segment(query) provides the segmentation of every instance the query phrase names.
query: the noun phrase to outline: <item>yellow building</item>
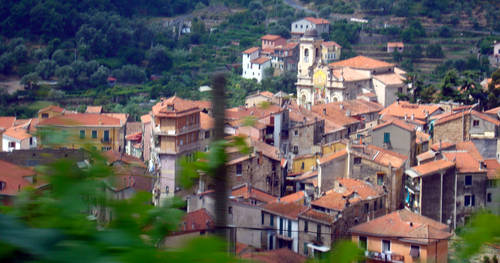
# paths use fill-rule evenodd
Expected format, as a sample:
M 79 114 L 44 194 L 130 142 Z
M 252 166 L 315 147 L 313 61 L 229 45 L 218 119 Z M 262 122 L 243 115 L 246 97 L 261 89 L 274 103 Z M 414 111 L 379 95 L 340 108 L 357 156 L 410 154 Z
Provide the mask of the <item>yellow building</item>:
M 121 152 L 125 150 L 124 144 L 125 142 L 125 129 L 127 114 L 109 114 L 72 113 L 68 114 L 62 114 L 47 118 L 41 118 L 37 128 L 39 132 L 39 140 L 42 147 L 50 147 L 78 149 L 85 145 L 89 144 L 100 150 L 105 151 L 111 150 Z
M 39 110 L 38 113 L 38 118 L 39 120 L 46 119 L 63 114 L 65 111 L 66 110 L 62 108 L 54 105 L 51 105 L 49 106 Z
M 322 152 L 323 156 L 325 156 L 338 151 L 346 148 L 346 144 L 340 141 L 336 142 L 333 142 L 328 144 L 322 145 Z
M 312 170 L 312 168 L 316 166 L 317 155 L 303 155 L 301 156 L 297 156 L 297 157 L 293 159 L 292 170 L 292 174 L 299 174 L 308 171 Z

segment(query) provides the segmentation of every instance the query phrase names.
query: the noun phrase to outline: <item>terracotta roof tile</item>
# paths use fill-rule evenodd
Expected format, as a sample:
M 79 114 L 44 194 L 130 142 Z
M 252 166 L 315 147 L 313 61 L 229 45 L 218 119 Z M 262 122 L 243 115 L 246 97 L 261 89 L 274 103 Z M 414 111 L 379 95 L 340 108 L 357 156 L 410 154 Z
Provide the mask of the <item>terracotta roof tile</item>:
M 102 113 L 102 106 L 87 106 L 85 113 Z
M 299 191 L 282 197 L 277 200 L 276 201 L 276 202 L 283 203 L 296 203 L 300 202 L 304 199 L 305 195 L 305 192 L 303 191 Z
M 120 127 L 126 124 L 120 121 L 120 119 L 108 116 L 101 114 L 96 114 L 79 113 L 75 114 L 67 114 L 55 116 L 51 118 L 41 120 L 37 126 L 113 126 Z
M 324 41 L 323 43 L 322 41 L 322 45 L 326 46 L 327 47 L 335 46 L 336 47 L 341 48 L 343 47 L 334 41 Z
M 103 157 L 106 158 L 109 163 L 112 164 L 118 161 L 120 161 L 126 164 L 127 164 L 144 168 L 146 168 L 146 166 L 142 160 L 133 156 L 125 154 L 110 150 L 103 153 Z
M 331 63 L 328 65 L 331 67 L 350 67 L 358 69 L 374 69 L 386 67 L 392 67 L 395 65 L 387 62 L 378 60 L 363 56 L 357 56 L 355 57 L 340 61 Z
M 324 164 L 341 157 L 346 156 L 347 156 L 347 150 L 345 149 L 343 149 L 328 155 L 326 155 L 319 159 L 319 165 Z
M 335 217 L 327 213 L 315 210 L 311 208 L 309 208 L 309 209 L 299 215 L 299 217 L 303 218 L 310 219 L 322 222 L 329 224 L 335 222 Z
M 426 133 L 420 131 L 416 131 L 416 143 L 419 144 L 423 143 L 424 142 L 429 142 L 430 140 L 430 135 Z
M 51 106 L 48 106 L 39 110 L 39 114 L 41 112 L 49 111 L 53 111 L 61 113 L 65 111 L 65 109 L 54 105 L 49 105 Z
M 180 224 L 180 232 L 201 231 L 206 230 L 214 228 L 215 224 L 214 220 L 207 211 L 206 209 L 202 208 L 201 209 L 190 212 L 186 214 L 183 218 Z
M 425 152 L 420 154 L 416 157 L 418 161 L 422 162 L 423 161 L 429 160 L 435 158 L 436 154 L 434 151 L 427 151 Z
M 311 110 L 315 113 L 337 125 L 342 126 L 346 126 L 358 123 L 360 121 L 352 117 L 346 116 L 346 112 L 345 114 L 337 105 L 331 104 L 325 104 L 321 105 L 314 105 Z M 326 114 L 324 114 L 325 112 L 326 110 Z
M 141 123 L 145 124 L 146 123 L 150 123 L 151 121 L 151 115 L 149 114 L 144 114 L 146 115 L 142 115 L 141 118 Z
M 138 132 L 136 133 L 127 135 L 126 137 L 125 135 L 125 140 L 130 141 L 141 141 L 142 139 L 142 132 Z
M 281 161 L 281 159 L 279 156 L 280 152 L 277 148 L 264 142 L 252 139 L 251 142 L 256 152 L 262 152 L 263 155 L 267 157 L 276 161 Z
M 412 212 L 405 210 L 399 210 L 374 219 L 370 221 L 351 228 L 350 231 L 355 234 L 369 235 L 370 236 L 399 238 L 401 241 L 412 242 L 416 242 L 426 244 L 435 242 L 436 239 L 448 239 L 453 235 L 447 231 L 449 231 L 448 226 L 439 222 Z
M 384 123 L 382 123 L 373 128 L 374 131 L 379 129 L 390 125 L 394 125 L 410 132 L 415 131 L 416 127 L 415 126 L 408 123 L 403 120 L 401 120 L 396 118 L 394 119 L 393 119 Z
M 154 116 L 167 117 L 173 117 L 186 115 L 195 113 L 201 111 L 197 102 L 180 98 L 180 97 L 175 96 L 162 100 L 152 107 L 152 111 Z
M 6 130 L 3 135 L 6 136 L 19 140 L 22 140 L 27 139 L 32 137 L 32 135 L 28 134 L 26 130 L 22 128 L 10 128 Z
M 488 159 L 484 161 L 487 169 L 487 176 L 489 180 L 500 179 L 500 163 L 495 159 Z
M 268 34 L 263 36 L 262 35 L 261 40 L 265 40 L 274 41 L 279 39 L 282 38 L 281 36 L 277 35 Z
M 12 196 L 17 194 L 21 190 L 28 186 L 32 185 L 25 177 L 33 176 L 36 174 L 33 170 L 26 168 L 1 160 L 0 161 L 0 181 L 5 183 L 4 189 L 0 189 L 0 195 L 7 195 Z
M 271 213 L 279 215 L 293 220 L 297 220 L 298 219 L 298 215 L 304 211 L 309 207 L 303 205 L 303 204 L 295 202 L 285 203 L 279 202 L 272 202 L 263 206 L 263 210 L 268 212 Z
M 260 50 L 260 48 L 258 47 L 252 47 L 248 49 L 242 52 L 242 53 L 247 54 L 251 54 Z
M 369 71 L 356 69 L 349 67 L 341 67 L 343 68 L 338 68 L 333 70 L 332 72 L 335 78 L 337 79 L 341 79 L 345 82 L 353 82 L 372 79 Z
M 254 187 L 250 187 L 250 189 L 246 184 L 236 188 L 233 188 L 231 195 L 235 197 L 240 197 L 244 199 L 254 199 L 264 203 L 272 202 L 277 200 L 277 197 L 271 195 L 259 189 Z
M 336 107 L 343 112 L 350 111 L 351 116 L 357 116 L 365 114 L 373 113 L 377 113 L 384 109 L 384 107 L 380 104 L 376 102 L 368 101 L 361 99 L 357 99 L 353 100 L 347 100 L 339 102 L 331 102 L 326 105 L 332 105 Z
M 493 108 L 486 111 L 484 113 L 488 114 L 492 114 L 497 115 L 498 113 L 499 111 L 500 113 L 500 105 L 499 107 Z
M 464 111 L 446 115 L 441 118 L 440 118 L 435 121 L 435 125 L 439 125 L 445 123 L 449 121 L 454 120 L 461 118 L 463 116 L 471 114 L 475 116 L 493 124 L 497 126 L 500 126 L 500 120 L 499 120 L 492 118 L 486 114 L 478 112 L 474 110 L 470 111 Z
M 414 104 L 404 101 L 395 102 L 384 109 L 379 113 L 382 115 L 391 115 L 402 119 L 406 115 L 409 120 L 413 115 L 415 119 L 426 120 L 426 112 L 430 116 L 441 108 L 437 105 Z
M 104 113 L 100 114 L 103 115 L 114 118 L 119 119 L 123 125 L 124 124 L 127 123 L 128 117 L 129 115 L 125 113 Z
M 360 180 L 348 178 L 340 178 L 336 180 L 339 184 L 349 192 L 356 192 L 361 200 L 366 200 L 378 197 L 382 195 L 383 195 L 383 191 L 375 186 L 367 182 Z
M 390 47 L 404 47 L 404 43 L 402 42 L 387 42 L 387 46 Z
M 4 116 L 0 116 L 0 128 L 6 129 L 10 128 L 14 125 L 16 118 L 17 117 Z
M 473 142 L 471 141 L 465 141 L 463 142 L 458 142 L 456 145 L 456 149 L 468 152 L 472 157 L 479 161 L 484 161 L 484 159 Z
M 344 195 L 344 194 L 339 193 L 332 190 L 331 190 L 321 197 L 311 202 L 311 205 L 330 209 L 338 211 L 342 211 L 345 208 L 346 204 L 346 199 Z
M 395 73 L 389 73 L 385 74 L 381 74 L 375 75 L 372 77 L 378 80 L 387 85 L 403 85 L 405 79 L 399 75 Z
M 411 169 L 416 172 L 419 176 L 423 176 L 439 172 L 440 171 L 448 169 L 455 166 L 454 162 L 442 159 L 441 160 L 437 160 L 420 165 L 412 167 Z
M 263 91 L 258 93 L 260 93 L 260 94 L 266 97 L 271 98 L 272 98 L 274 94 L 272 92 L 268 91 Z
M 250 63 L 257 64 L 263 64 L 271 60 L 269 57 L 259 57 L 250 61 L 252 62 Z
M 443 152 L 444 157 L 449 161 L 454 162 L 459 172 L 464 173 L 468 173 L 485 172 L 486 174 L 486 170 L 482 169 L 481 168 L 481 163 L 473 157 L 470 153 L 462 151 L 461 152 L 457 151 L 452 151 L 454 152 Z
M 455 148 L 455 144 L 452 143 L 448 141 L 441 141 L 443 142 L 438 142 L 433 144 L 430 148 L 434 151 L 436 152 L 440 150 L 444 150 L 448 149 Z
M 399 168 L 403 166 L 408 157 L 405 155 L 392 151 L 373 145 L 366 145 L 365 149 L 366 149 L 374 153 L 373 161 L 382 165 L 387 166 L 391 165 L 391 166 L 395 168 Z
M 310 23 L 319 24 L 329 24 L 331 23 L 327 20 L 322 18 L 306 17 L 307 18 L 303 18 L 306 20 L 312 22 Z

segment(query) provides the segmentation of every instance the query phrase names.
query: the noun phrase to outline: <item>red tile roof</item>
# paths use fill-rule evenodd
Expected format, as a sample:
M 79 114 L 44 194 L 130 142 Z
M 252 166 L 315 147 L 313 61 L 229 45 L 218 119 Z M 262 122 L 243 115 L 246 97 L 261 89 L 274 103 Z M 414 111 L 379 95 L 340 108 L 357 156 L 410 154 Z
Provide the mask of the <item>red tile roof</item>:
M 152 107 L 152 111 L 154 116 L 165 117 L 177 117 L 195 113 L 201 111 L 197 102 L 197 101 L 186 100 L 176 96 L 174 96 L 166 99 L 162 98 L 161 101 Z
M 437 160 L 420 165 L 412 167 L 411 169 L 415 171 L 419 176 L 422 176 L 431 174 L 439 172 L 450 168 L 455 166 L 454 162 L 443 159 L 439 160 Z
M 126 137 L 125 135 L 125 140 L 132 141 L 141 141 L 142 139 L 142 132 L 138 132 L 136 133 L 127 135 Z
M 332 104 L 328 103 L 330 104 L 316 105 L 312 107 L 312 111 L 335 124 L 341 126 L 346 126 L 358 123 L 360 121 L 352 117 L 346 116 L 346 113 L 343 112 L 338 106 L 339 105 Z M 325 112 L 326 110 L 326 114 L 324 114 Z
M 462 142 L 458 142 L 456 145 L 456 149 L 459 150 L 468 152 L 472 157 L 479 161 L 484 161 L 484 159 L 473 142 L 471 141 L 466 141 Z
M 51 106 L 48 106 L 39 110 L 39 114 L 41 112 L 49 111 L 52 111 L 61 113 L 65 111 L 66 110 L 62 108 L 54 105 L 49 105 Z
M 499 111 L 500 113 L 500 105 L 499 107 L 493 108 L 486 111 L 484 113 L 488 114 L 492 114 L 497 115 L 498 113 Z
M 403 242 L 416 243 L 420 243 L 424 244 L 433 243 L 437 240 L 446 239 L 450 238 L 453 235 L 447 231 L 449 231 L 448 226 L 439 222 L 412 212 L 405 210 L 399 210 L 374 219 L 370 221 L 351 228 L 350 231 L 354 234 L 381 237 L 396 238 Z
M 387 45 L 387 47 L 404 47 L 404 43 L 402 42 L 388 42 Z
M 103 153 L 103 157 L 111 164 L 120 161 L 127 164 L 140 167 L 146 168 L 146 166 L 142 160 L 133 156 L 125 154 L 110 150 Z
M 237 188 L 233 188 L 231 195 L 235 197 L 239 197 L 245 199 L 254 199 L 264 203 L 272 202 L 277 200 L 277 197 L 271 195 L 261 190 L 254 187 L 249 187 L 245 184 Z
M 270 59 L 269 57 L 259 57 L 250 61 L 252 62 L 250 63 L 257 64 L 263 64 L 271 60 Z
M 209 214 L 206 209 L 202 208 L 201 209 L 187 213 L 183 218 L 180 225 L 180 232 L 200 231 L 212 229 L 215 225 L 214 220 Z
M 299 214 L 305 211 L 308 207 L 300 203 L 295 202 L 287 203 L 276 202 L 272 202 L 263 206 L 263 210 L 267 212 L 288 218 L 293 220 L 297 220 Z
M 365 181 L 348 178 L 340 178 L 336 180 L 341 186 L 342 187 L 349 192 L 356 192 L 361 200 L 367 200 L 381 196 L 383 193 L 383 191 L 375 186 Z
M 260 48 L 258 47 L 252 47 L 248 49 L 242 52 L 242 53 L 246 54 L 250 54 L 260 50 Z
M 4 116 L 0 116 L 0 128 L 6 129 L 10 128 L 14 125 L 16 118 L 17 117 Z
M 55 116 L 51 118 L 41 120 L 37 126 L 111 126 L 120 127 L 126 124 L 120 121 L 120 119 L 100 114 L 77 113 L 75 114 L 67 114 Z
M 307 257 L 296 253 L 286 248 L 277 249 L 261 252 L 253 252 L 241 255 L 241 258 L 250 260 L 250 262 L 275 263 L 277 262 L 296 263 L 303 263 L 307 261 Z
M 395 65 L 387 62 L 378 60 L 363 56 L 357 56 L 355 57 L 340 61 L 331 63 L 328 65 L 331 67 L 350 67 L 358 69 L 374 69 L 386 67 L 392 67 Z
M 149 114 L 145 114 L 147 115 L 142 115 L 141 118 L 141 123 L 150 123 L 151 121 L 151 115 Z
M 384 109 L 384 107 L 380 104 L 376 102 L 368 101 L 361 99 L 357 99 L 353 100 L 347 100 L 339 102 L 331 102 L 325 105 L 331 105 L 334 107 L 336 107 L 343 112 L 350 111 L 351 116 L 357 116 L 365 114 L 373 113 L 377 113 Z
M 420 131 L 416 131 L 416 143 L 419 144 L 423 143 L 424 142 L 429 142 L 430 140 L 430 135 L 426 133 Z
M 328 20 L 321 18 L 308 17 L 304 18 L 304 19 L 311 22 L 315 24 L 330 24 L 330 22 Z
M 452 151 L 454 152 L 443 152 L 444 157 L 449 161 L 453 162 L 456 164 L 457 170 L 461 173 L 475 173 L 482 172 L 486 173 L 486 170 L 482 169 L 481 168 L 481 163 L 473 157 L 470 153 L 461 151 L 462 152 L 456 151 Z
M 268 34 L 263 36 L 262 35 L 261 40 L 265 40 L 274 41 L 279 39 L 282 38 L 281 36 L 277 35 Z
M 102 106 L 87 106 L 85 113 L 102 113 Z
M 426 120 L 427 116 L 431 115 L 441 108 L 437 105 L 414 104 L 404 101 L 395 102 L 384 109 L 379 113 L 382 115 L 391 115 L 400 118 L 404 118 L 405 114 L 409 120 L 413 115 L 415 119 Z
M 500 163 L 495 159 L 488 159 L 484 161 L 487 169 L 487 176 L 489 180 L 500 179 Z
M 428 151 L 423 153 L 422 153 L 416 156 L 417 160 L 422 162 L 423 161 L 429 160 L 434 158 L 436 155 L 437 154 L 433 151 Z
M 341 48 L 342 46 L 337 43 L 333 41 L 326 41 L 321 44 L 327 47 L 335 46 L 336 47 Z
M 405 78 L 395 73 L 387 73 L 385 74 L 378 74 L 373 76 L 373 77 L 386 85 L 403 85 L 404 83 Z
M 298 203 L 302 201 L 304 199 L 305 195 L 304 191 L 299 191 L 282 197 L 277 200 L 276 201 L 276 202 L 283 203 Z
M 276 161 L 280 161 L 281 163 L 281 159 L 279 156 L 280 152 L 277 148 L 264 142 L 252 139 L 251 141 L 252 145 L 257 153 L 263 152 L 262 153 L 263 155 L 267 157 Z
M 266 97 L 271 98 L 272 98 L 274 94 L 272 92 L 268 91 L 263 91 L 258 93 Z
M 331 190 L 326 193 L 326 194 L 319 198 L 311 202 L 311 205 L 330 209 L 338 211 L 342 211 L 345 208 L 346 204 L 346 199 L 344 195 L 344 194 L 339 193 L 332 190 Z
M 473 111 L 465 111 L 459 112 L 452 114 L 447 115 L 435 121 L 435 125 L 439 125 L 447 122 L 461 118 L 463 116 L 471 114 L 475 116 L 493 124 L 497 126 L 500 126 L 500 120 L 495 119 L 490 117 L 489 115 L 472 110 Z
M 408 158 L 407 156 L 402 154 L 385 149 L 374 145 L 366 145 L 365 148 L 365 152 L 371 152 L 373 156 L 371 160 L 377 163 L 385 166 L 389 166 L 390 165 L 395 168 L 399 168 L 403 166 L 405 162 Z
M 12 196 L 17 194 L 21 190 L 28 186 L 32 185 L 25 177 L 33 176 L 36 174 L 33 170 L 16 165 L 2 160 L 0 160 L 0 182 L 6 183 L 3 189 L 0 189 L 0 195 L 5 195 Z
M 326 155 L 319 159 L 319 165 L 324 164 L 341 157 L 346 156 L 347 156 L 347 150 L 345 149 L 343 149 L 328 155 Z
M 309 208 L 309 209 L 299 215 L 300 218 L 303 218 L 310 219 L 318 221 L 329 224 L 335 222 L 335 218 L 334 216 L 327 213 L 315 210 L 311 208 Z
M 32 137 L 32 135 L 28 134 L 25 129 L 21 128 L 10 128 L 6 130 L 3 135 L 6 136 L 19 140 L 22 140 L 27 139 Z
M 410 132 L 415 131 L 415 126 L 410 124 L 403 120 L 397 119 L 396 118 L 391 120 L 380 124 L 373 128 L 374 131 L 379 129 L 390 125 L 394 125 L 402 129 L 406 130 Z
M 444 150 L 452 148 L 456 147 L 454 146 L 456 145 L 448 141 L 441 141 L 443 142 L 438 142 L 433 144 L 430 148 L 434 151 Z

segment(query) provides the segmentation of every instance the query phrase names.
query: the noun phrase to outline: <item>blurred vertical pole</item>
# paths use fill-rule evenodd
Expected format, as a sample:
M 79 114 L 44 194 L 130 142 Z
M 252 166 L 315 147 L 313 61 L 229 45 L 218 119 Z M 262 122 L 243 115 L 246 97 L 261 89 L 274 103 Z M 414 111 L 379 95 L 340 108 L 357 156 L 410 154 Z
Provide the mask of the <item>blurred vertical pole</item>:
M 233 239 L 233 234 L 228 234 L 227 227 L 227 189 L 225 159 L 221 163 L 219 159 L 220 165 L 214 170 L 215 190 L 216 234 L 225 239 Z M 214 135 L 214 141 L 217 143 L 224 140 L 225 101 L 225 91 L 226 79 L 224 73 L 216 73 L 212 80 L 212 100 L 213 116 L 215 120 Z M 233 240 L 229 240 L 229 251 L 232 251 L 233 244 Z M 224 149 L 220 144 L 214 150 L 226 151 Z M 225 152 L 222 154 L 217 154 L 217 156 L 225 156 Z

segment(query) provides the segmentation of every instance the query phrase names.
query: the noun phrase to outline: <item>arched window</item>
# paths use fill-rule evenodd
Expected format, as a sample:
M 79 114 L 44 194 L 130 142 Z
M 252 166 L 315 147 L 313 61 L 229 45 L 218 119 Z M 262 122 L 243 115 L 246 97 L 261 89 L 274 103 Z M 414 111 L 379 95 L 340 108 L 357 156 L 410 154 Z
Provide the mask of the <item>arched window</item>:
M 0 181 L 0 191 L 4 190 L 6 186 L 6 182 L 4 181 Z

